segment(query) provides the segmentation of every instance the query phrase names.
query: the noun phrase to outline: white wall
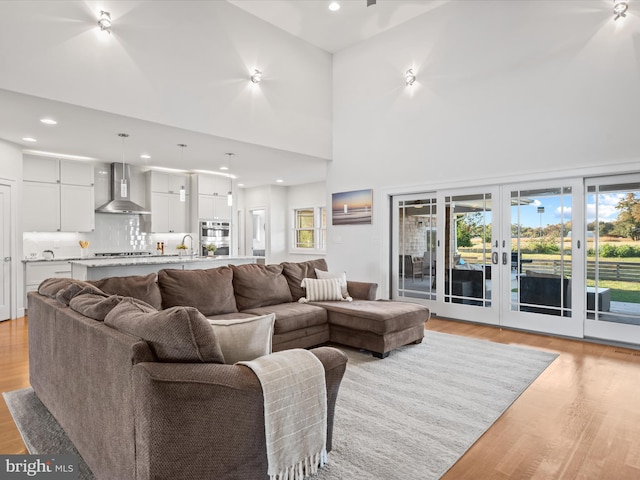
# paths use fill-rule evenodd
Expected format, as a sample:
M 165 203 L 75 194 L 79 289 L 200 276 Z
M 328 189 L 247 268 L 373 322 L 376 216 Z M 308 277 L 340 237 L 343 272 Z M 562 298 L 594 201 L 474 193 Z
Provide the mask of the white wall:
M 569 2 L 521 1 L 446 2 L 427 14 L 334 56 L 334 157 L 328 168 L 327 193 L 366 188 L 374 188 L 374 220 L 371 226 L 330 226 L 328 233 L 328 261 L 331 266 L 351 272 L 350 278 L 382 282 L 388 275 L 388 253 L 382 250 L 390 229 L 385 194 L 392 190 L 411 192 L 428 189 L 438 185 L 468 185 L 496 182 L 508 177 L 522 179 L 559 176 L 594 169 L 625 171 L 639 168 L 640 137 L 637 133 L 640 108 L 639 16 L 631 14 L 623 21 L 613 22 L 610 2 L 574 1 Z M 403 78 L 406 69 L 413 68 L 419 78 L 412 87 L 406 87 Z
M 36 2 L 0 1 L 0 88 L 195 131 L 329 159 L 331 151 L 331 55 L 224 1 L 198 1 L 188 0 L 153 2 L 104 0 L 100 2 L 47 0 Z M 110 11 L 113 22 L 112 35 L 99 32 L 97 21 L 100 10 Z M 261 86 L 251 85 L 249 75 L 256 67 L 264 72 Z

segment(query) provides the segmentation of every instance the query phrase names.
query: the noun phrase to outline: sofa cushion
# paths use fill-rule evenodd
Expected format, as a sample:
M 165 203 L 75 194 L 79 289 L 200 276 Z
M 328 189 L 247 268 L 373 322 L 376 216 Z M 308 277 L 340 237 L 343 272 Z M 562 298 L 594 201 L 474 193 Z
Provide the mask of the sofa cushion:
M 330 325 L 337 325 L 351 329 L 374 333 L 378 335 L 382 335 L 392 332 L 401 331 L 424 324 L 430 318 L 430 310 L 425 306 L 412 303 L 381 300 L 372 301 L 362 300 L 356 300 L 350 303 L 346 302 L 319 302 L 315 304 L 328 310 L 328 321 Z
M 113 295 L 118 295 L 137 298 L 151 305 L 157 309 L 162 309 L 162 299 L 160 291 L 156 281 L 157 277 L 156 273 L 152 273 L 147 275 L 141 275 L 117 277 L 110 277 L 99 280 L 87 281 L 91 284 L 94 285 L 106 293 Z
M 92 294 L 94 293 L 85 293 L 73 297 L 69 303 L 69 307 L 73 310 L 92 319 L 103 321 L 108 313 L 120 303 L 124 297 L 116 295 L 107 296 Z
M 254 315 L 264 315 L 273 312 L 276 316 L 274 334 L 280 334 L 296 330 L 303 330 L 318 325 L 327 324 L 327 311 L 323 308 L 312 305 L 294 302 L 262 307 L 247 310 L 243 313 L 250 313 Z
M 322 258 L 304 262 L 282 262 L 283 272 L 287 280 L 292 297 L 292 301 L 298 301 L 298 299 L 305 296 L 305 291 L 301 286 L 302 279 L 307 278 L 317 278 L 316 276 L 315 269 L 326 271 L 328 270 L 326 261 Z
M 233 271 L 233 284 L 237 308 L 241 311 L 253 308 L 291 302 L 292 298 L 287 281 L 282 272 L 284 268 L 280 265 L 272 265 L 246 264 L 237 266 L 233 265 L 230 266 Z
M 107 314 L 104 321 L 106 325 L 121 331 L 140 338 L 146 341 L 158 360 L 164 362 L 211 363 L 224 363 L 224 358 L 219 345 L 213 331 L 205 317 L 196 309 L 192 307 L 173 307 L 167 310 L 157 311 L 152 307 L 126 297 Z
M 162 296 L 162 308 L 168 308 L 175 306 L 191 306 L 196 308 L 205 316 L 237 312 L 232 280 L 233 272 L 228 266 L 203 270 L 188 270 L 166 269 L 158 272 L 158 283 Z
M 56 298 L 57 293 L 61 290 L 65 289 L 72 285 L 88 286 L 89 283 L 74 279 L 70 278 L 49 278 L 42 281 L 38 287 L 38 293 L 42 295 L 46 296 L 50 298 Z
M 58 291 L 55 297 L 58 302 L 68 306 L 73 298 L 78 295 L 90 294 L 102 297 L 108 297 L 109 295 L 103 292 L 95 286 L 81 282 L 69 284 L 71 285 Z
M 234 364 L 240 361 L 250 361 L 262 356 L 272 353 L 272 342 L 275 314 L 268 314 L 261 316 L 232 320 L 208 320 L 221 348 L 226 364 Z

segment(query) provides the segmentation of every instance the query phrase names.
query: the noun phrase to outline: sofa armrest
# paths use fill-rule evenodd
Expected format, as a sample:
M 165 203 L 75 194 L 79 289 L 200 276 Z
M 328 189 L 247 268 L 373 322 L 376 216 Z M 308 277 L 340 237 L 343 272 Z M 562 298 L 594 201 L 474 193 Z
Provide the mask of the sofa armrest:
M 137 480 L 149 480 L 155 478 L 214 478 L 220 480 L 235 478 L 267 479 L 267 463 L 265 439 L 263 395 L 259 380 L 249 368 L 237 365 L 203 364 L 187 364 L 144 362 L 133 366 L 133 376 L 135 403 L 136 458 Z M 326 374 L 328 403 L 328 444 L 329 449 L 337 393 L 347 362 L 345 354 L 331 346 L 312 350 L 324 365 Z M 183 461 L 189 459 L 188 465 Z
M 355 299 L 368 300 L 375 300 L 377 291 L 378 285 L 377 283 L 362 282 L 352 281 L 347 281 L 347 288 L 350 296 Z

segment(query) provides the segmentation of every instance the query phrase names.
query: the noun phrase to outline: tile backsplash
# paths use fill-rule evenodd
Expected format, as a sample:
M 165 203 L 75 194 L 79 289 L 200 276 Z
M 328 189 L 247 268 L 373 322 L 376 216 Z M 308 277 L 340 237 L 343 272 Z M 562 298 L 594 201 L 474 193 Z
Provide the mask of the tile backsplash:
M 95 231 L 85 233 L 63 232 L 23 232 L 23 253 L 25 258 L 42 258 L 43 250 L 52 250 L 56 258 L 71 258 L 80 257 L 81 250 L 79 244 L 80 240 L 89 241 L 88 255 L 103 252 L 149 251 L 156 254 L 156 242 L 161 241 L 165 242 L 165 253 L 177 253 L 176 247 L 181 241 L 184 234 L 169 233 L 157 234 L 149 233 L 150 227 L 150 216 L 139 215 L 109 214 L 95 213 Z

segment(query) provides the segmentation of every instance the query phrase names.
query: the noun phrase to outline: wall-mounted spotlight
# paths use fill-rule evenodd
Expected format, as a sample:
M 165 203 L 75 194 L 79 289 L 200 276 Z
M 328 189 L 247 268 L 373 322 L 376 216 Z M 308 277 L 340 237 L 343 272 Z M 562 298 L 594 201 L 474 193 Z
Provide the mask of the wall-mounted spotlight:
M 258 84 L 261 82 L 263 73 L 259 70 L 258 69 L 254 69 L 254 73 L 252 74 L 250 78 L 252 83 L 257 84 Z
M 101 31 L 105 31 L 110 34 L 111 32 L 112 23 L 110 13 L 105 11 L 100 11 L 100 14 L 98 22 L 98 26 L 100 27 Z
M 416 80 L 416 76 L 413 70 L 414 69 L 408 69 L 405 74 L 405 81 L 407 86 L 409 86 L 413 85 Z
M 613 10 L 614 12 L 614 20 L 618 20 L 621 17 L 626 17 L 626 13 L 628 9 L 628 4 L 627 0 L 613 0 L 614 6 Z

